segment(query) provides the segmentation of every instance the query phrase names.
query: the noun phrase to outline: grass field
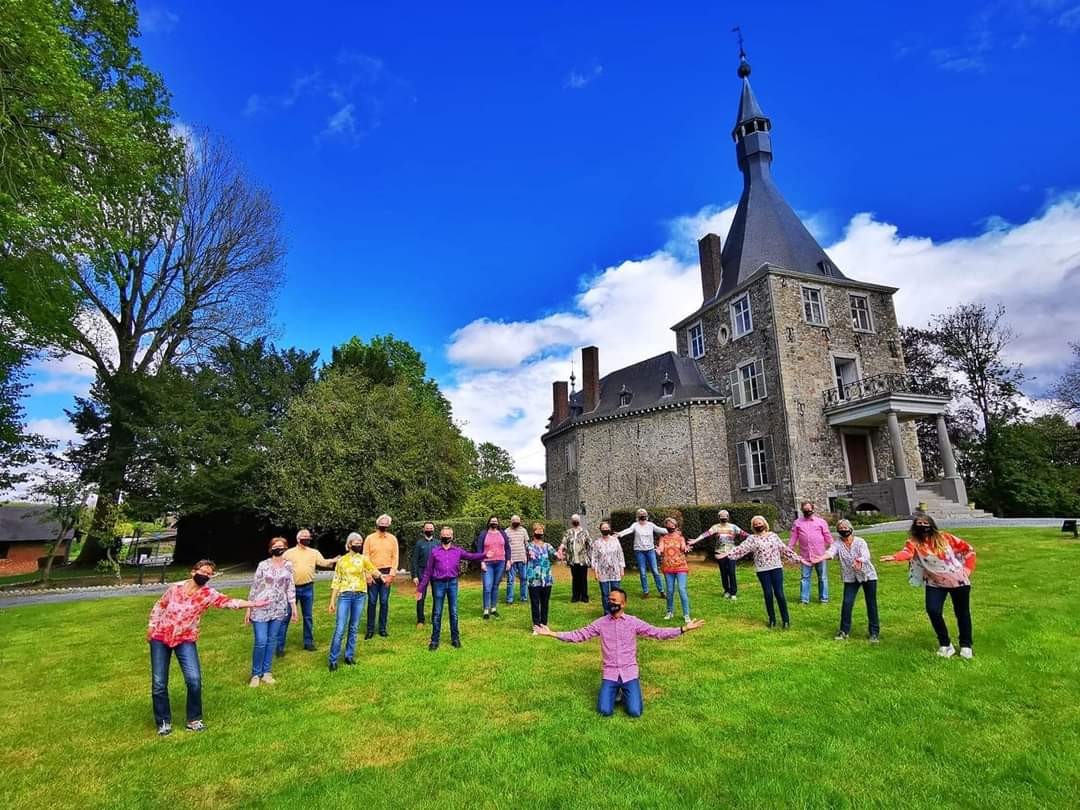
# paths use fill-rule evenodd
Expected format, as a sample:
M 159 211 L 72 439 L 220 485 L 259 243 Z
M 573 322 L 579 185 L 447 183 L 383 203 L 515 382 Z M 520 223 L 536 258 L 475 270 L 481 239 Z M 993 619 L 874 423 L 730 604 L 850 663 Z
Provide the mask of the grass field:
M 143 633 L 152 597 L 5 609 L 0 614 L 0 808 L 266 807 L 617 808 L 700 807 L 1078 807 L 1080 795 L 1080 544 L 1051 530 L 961 530 L 980 554 L 972 594 L 976 658 L 940 660 L 918 590 L 907 585 L 905 566 L 879 565 L 882 644 L 865 644 L 865 609 L 857 604 L 852 640 L 834 643 L 841 591 L 836 563 L 831 564 L 833 603 L 798 606 L 798 572 L 788 568 L 784 579 L 793 614 L 790 631 L 768 631 L 753 570 L 740 566 L 739 601 L 722 600 L 715 566 L 694 568 L 690 589 L 694 614 L 708 621 L 702 631 L 668 642 L 641 641 L 640 656 L 646 706 L 643 718 L 599 718 L 593 710 L 600 669 L 598 644 L 572 645 L 530 636 L 527 604 L 504 608 L 501 622 L 480 622 L 478 587 L 463 589 L 463 650 L 426 651 L 426 633 L 415 629 L 411 587 L 398 587 L 391 601 L 391 638 L 359 643 L 358 665 L 328 673 L 325 658 L 330 631 L 325 584 L 317 592 L 316 653 L 304 653 L 294 626 L 287 656 L 274 664 L 278 685 L 249 690 L 250 636 L 240 612 L 212 611 L 203 619 L 200 647 L 207 733 L 156 738 L 150 710 L 148 655 Z M 563 569 L 552 600 L 552 628 L 576 628 L 600 614 L 598 592 L 589 605 L 569 605 L 569 581 Z M 630 611 L 661 625 L 662 602 L 640 600 L 632 572 Z M 183 720 L 183 680 L 174 664 L 171 676 L 174 717 Z M 868 537 L 874 556 L 900 547 L 896 534 Z

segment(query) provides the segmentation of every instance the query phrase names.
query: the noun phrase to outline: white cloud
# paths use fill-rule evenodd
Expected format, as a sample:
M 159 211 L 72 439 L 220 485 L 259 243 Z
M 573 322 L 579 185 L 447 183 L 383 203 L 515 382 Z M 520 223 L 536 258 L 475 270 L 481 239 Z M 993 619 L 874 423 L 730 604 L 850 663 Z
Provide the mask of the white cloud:
M 564 87 L 568 89 L 581 89 L 590 84 L 602 75 L 603 71 L 603 66 L 598 62 L 594 61 L 588 68 L 582 69 L 573 68 L 564 80 Z
M 168 33 L 174 30 L 180 21 L 180 15 L 166 8 L 158 6 L 151 6 L 140 12 L 140 30 L 144 33 L 153 34 Z
M 33 394 L 69 393 L 75 396 L 85 396 L 94 380 L 95 372 L 93 364 L 84 358 L 69 354 L 62 356 L 49 356 L 36 361 L 30 368 L 33 378 Z
M 79 442 L 79 436 L 71 422 L 65 416 L 55 418 L 43 418 L 31 420 L 26 424 L 28 432 L 40 435 L 49 440 L 55 442 L 62 448 L 70 442 Z
M 265 107 L 262 97 L 256 93 L 249 95 L 242 112 L 245 117 L 253 116 L 262 111 Z
M 504 322 L 482 317 L 453 333 L 446 352 L 457 367 L 454 380 L 444 388 L 466 433 L 478 441 L 493 441 L 513 453 L 519 475 L 530 484 L 544 480 L 544 454 L 539 438 L 551 413 L 551 382 L 567 378 L 578 347 L 594 344 L 600 348 L 601 374 L 674 348 L 675 337 L 668 327 L 700 305 L 701 295 L 695 240 L 708 231 L 726 237 L 735 208 L 710 207 L 672 222 L 666 245 L 647 257 L 625 261 L 583 281 L 581 290 L 564 309 L 528 321 Z M 1012 349 L 1012 359 L 1024 362 L 1026 372 L 1037 377 L 1027 392 L 1038 397 L 1063 369 L 1070 356 L 1068 340 L 1080 334 L 1080 253 L 1080 192 L 1057 198 L 1029 222 L 1013 225 L 994 218 L 975 236 L 937 242 L 925 237 L 903 235 L 898 227 L 862 213 L 852 217 L 838 242 L 826 248 L 846 276 L 901 287 L 895 298 L 900 323 L 920 325 L 949 305 L 973 301 L 1005 305 L 1018 338 Z
M 323 135 L 355 136 L 357 130 L 355 114 L 354 116 L 355 105 L 350 103 L 343 106 L 328 118 Z

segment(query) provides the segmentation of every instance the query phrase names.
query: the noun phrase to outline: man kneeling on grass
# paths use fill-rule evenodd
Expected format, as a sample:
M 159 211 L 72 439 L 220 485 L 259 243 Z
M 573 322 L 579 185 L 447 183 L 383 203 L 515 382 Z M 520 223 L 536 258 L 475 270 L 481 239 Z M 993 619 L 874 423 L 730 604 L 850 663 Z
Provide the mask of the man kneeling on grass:
M 556 638 L 564 642 L 581 643 L 599 635 L 602 655 L 602 679 L 597 705 L 598 712 L 604 716 L 612 716 L 617 698 L 621 694 L 628 716 L 638 717 L 642 714 L 643 704 L 637 660 L 637 636 L 646 636 L 660 640 L 673 638 L 704 626 L 702 619 L 691 621 L 678 628 L 657 628 L 636 617 L 625 613 L 626 593 L 620 587 L 612 587 L 608 596 L 608 613 L 585 627 L 574 631 L 556 633 L 545 627 L 539 628 L 536 634 Z

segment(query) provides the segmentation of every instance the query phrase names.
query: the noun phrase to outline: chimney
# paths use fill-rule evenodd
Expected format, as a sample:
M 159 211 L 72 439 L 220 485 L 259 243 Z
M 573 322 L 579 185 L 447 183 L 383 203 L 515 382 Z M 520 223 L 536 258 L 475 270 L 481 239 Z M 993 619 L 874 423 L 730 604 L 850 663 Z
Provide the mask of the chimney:
M 721 263 L 722 247 L 721 239 L 718 235 L 710 233 L 699 239 L 699 258 L 703 297 L 706 301 L 714 297 L 718 291 L 722 280 L 722 267 Z
M 552 384 L 553 400 L 553 408 L 551 425 L 551 429 L 554 430 L 568 420 L 569 414 L 568 383 L 565 381 L 557 381 Z
M 588 413 L 596 409 L 599 402 L 600 392 L 598 356 L 598 348 L 593 346 L 582 348 L 582 389 L 584 400 L 584 412 Z

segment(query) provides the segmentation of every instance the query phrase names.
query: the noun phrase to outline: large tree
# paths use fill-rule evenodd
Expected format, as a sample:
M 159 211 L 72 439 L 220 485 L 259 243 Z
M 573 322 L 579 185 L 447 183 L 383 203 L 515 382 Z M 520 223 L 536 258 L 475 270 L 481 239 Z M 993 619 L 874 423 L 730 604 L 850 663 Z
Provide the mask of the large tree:
M 419 407 L 416 393 L 401 379 L 388 385 L 375 383 L 354 368 L 331 368 L 291 404 L 274 448 L 270 472 L 271 500 L 278 517 L 288 523 L 336 530 L 353 529 L 382 512 L 404 517 L 453 513 L 462 502 L 468 465 L 460 433 L 449 418 L 426 407 Z
M 441 392 L 435 380 L 427 376 L 427 367 L 418 350 L 406 341 L 398 339 L 391 335 L 378 335 L 366 342 L 355 336 L 345 343 L 333 348 L 330 369 L 352 369 L 374 384 L 387 386 L 401 381 L 414 393 L 419 404 L 449 418 L 451 411 L 450 404 Z
M 1051 390 L 1051 395 L 1059 402 L 1066 412 L 1073 414 L 1080 415 L 1080 343 L 1072 343 L 1073 358 L 1058 381 L 1057 380 Z
M 1080 512 L 1080 432 L 1058 414 L 1000 427 L 997 439 L 999 454 L 997 474 L 998 490 L 996 494 L 1002 514 L 1009 516 L 1074 516 Z
M 23 372 L 30 358 L 43 347 L 57 343 L 59 333 L 72 322 L 77 299 L 61 259 L 81 249 L 87 234 L 105 229 L 100 212 L 113 208 L 117 201 L 143 195 L 175 166 L 180 152 L 170 133 L 171 108 L 161 77 L 147 68 L 136 45 L 137 19 L 134 0 L 23 0 L 0 3 L 0 470 L 0 487 L 12 483 L 11 470 L 30 459 L 39 442 L 22 429 Z
M 480 442 L 475 448 L 473 484 L 475 490 L 490 484 L 518 484 L 519 480 L 515 472 L 515 466 L 511 454 L 503 448 L 491 442 Z
M 467 516 L 488 518 L 491 514 L 500 516 L 505 520 L 515 513 L 527 521 L 544 519 L 544 497 L 541 489 L 514 482 L 488 483 L 470 493 L 461 511 Z
M 94 428 L 96 456 L 82 456 L 100 491 L 93 524 L 78 562 L 86 564 L 101 558 L 111 537 L 112 520 L 123 491 L 130 462 L 137 452 L 137 433 L 146 424 L 147 382 L 163 369 L 208 357 L 211 350 L 232 338 L 267 334 L 273 298 L 281 279 L 284 248 L 278 212 L 268 193 L 250 180 L 224 141 L 201 132 L 186 151 L 183 167 L 168 189 L 176 202 L 175 210 L 155 214 L 136 197 L 102 214 L 122 237 L 98 240 L 68 265 L 71 282 L 88 303 L 63 347 L 93 362 L 98 377 L 91 396 L 97 413 L 88 413 L 88 401 L 82 401 L 73 417 L 77 426 Z

